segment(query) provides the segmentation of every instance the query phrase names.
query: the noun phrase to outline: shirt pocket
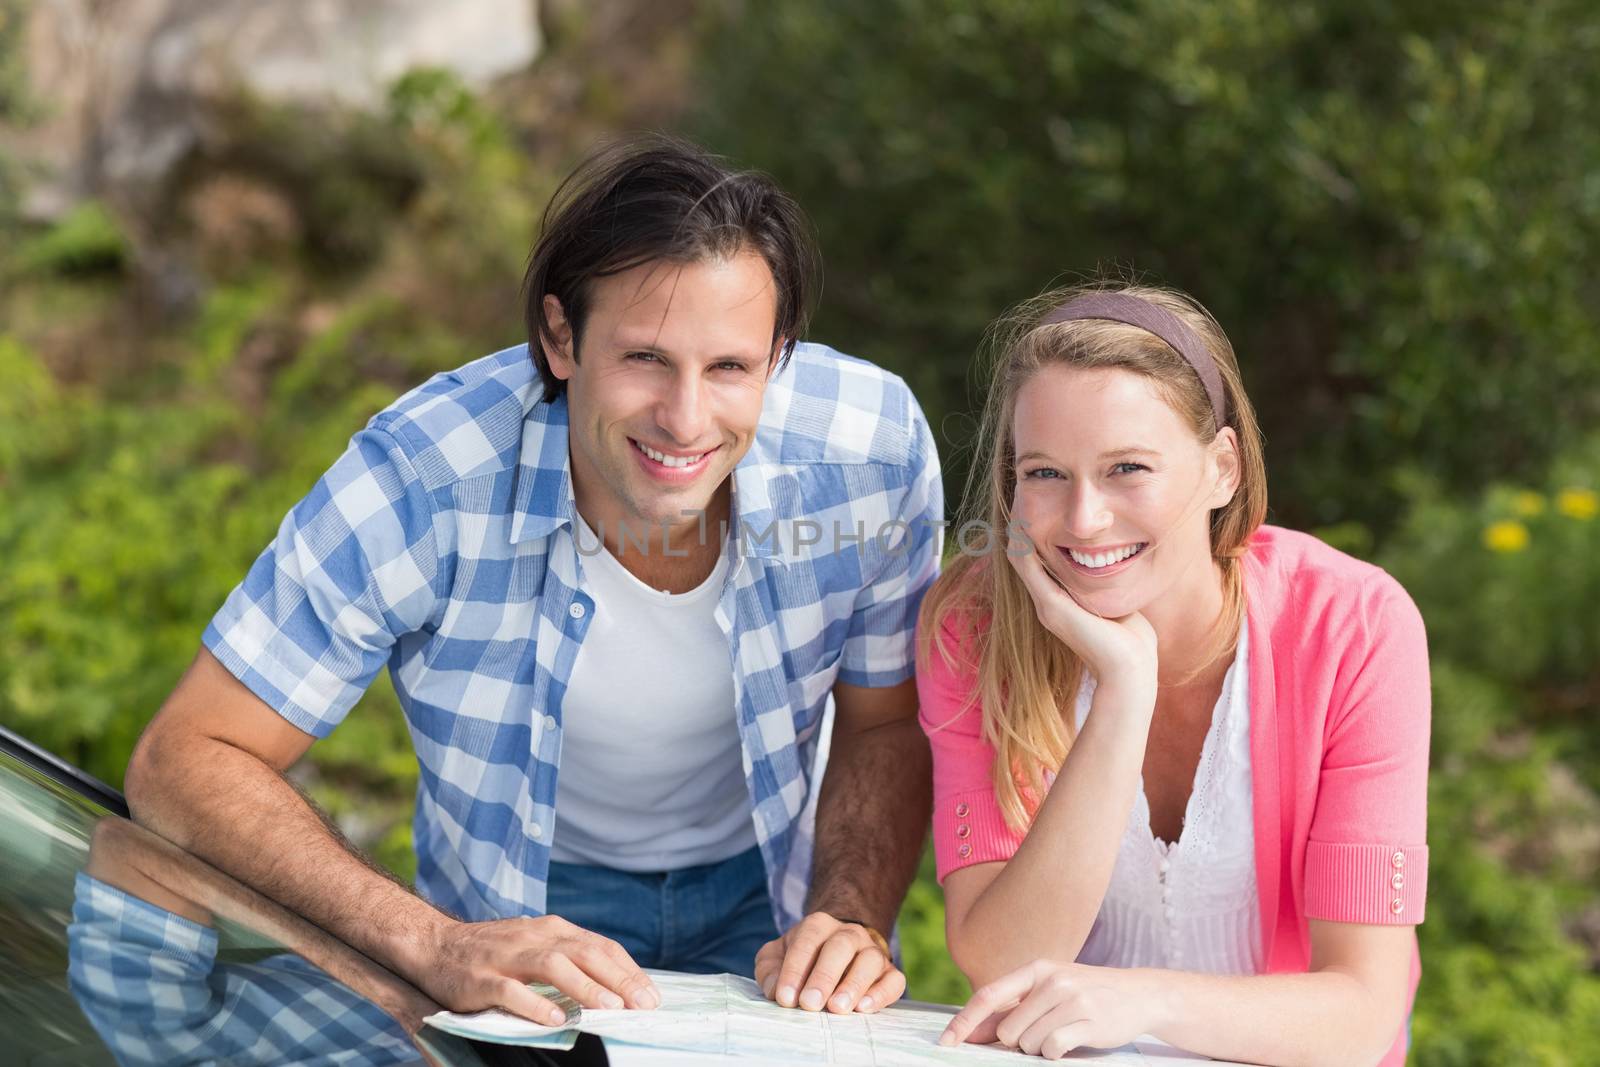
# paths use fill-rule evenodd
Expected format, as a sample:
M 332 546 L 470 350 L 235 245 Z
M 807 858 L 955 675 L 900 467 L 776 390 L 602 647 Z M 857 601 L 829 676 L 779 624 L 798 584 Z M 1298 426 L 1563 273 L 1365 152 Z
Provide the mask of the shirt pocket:
M 828 663 L 802 676 L 791 685 L 794 723 L 797 744 L 804 744 L 814 736 L 824 718 L 832 691 L 840 670 L 842 656 L 836 653 Z

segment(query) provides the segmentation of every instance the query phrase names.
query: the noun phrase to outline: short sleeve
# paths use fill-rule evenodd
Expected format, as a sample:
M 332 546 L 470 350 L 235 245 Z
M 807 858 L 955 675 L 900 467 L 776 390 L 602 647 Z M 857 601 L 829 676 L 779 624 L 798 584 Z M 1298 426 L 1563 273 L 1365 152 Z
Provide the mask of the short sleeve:
M 274 539 L 215 616 L 203 635 L 204 645 L 253 692 L 295 726 L 319 738 L 331 732 L 382 668 L 396 639 L 424 625 L 438 601 L 439 558 L 431 500 L 413 466 L 393 435 L 371 426 L 354 437 L 345 453 L 283 520 Z
M 915 668 L 915 625 L 922 598 L 937 576 L 942 543 L 944 505 L 940 467 L 933 435 L 919 406 L 908 397 L 911 443 L 908 465 L 909 478 L 892 521 L 880 532 L 885 541 L 884 562 L 870 582 L 856 596 L 841 654 L 840 681 L 864 687 L 888 687 L 912 678 Z
M 1363 601 L 1365 646 L 1351 659 L 1338 707 L 1329 711 L 1316 804 L 1305 857 L 1306 918 L 1373 924 L 1408 925 L 1423 922 L 1427 881 L 1426 812 L 1431 696 L 1426 637 L 1421 615 L 1401 586 L 1385 573 L 1372 582 Z
M 251 963 L 218 963 L 219 934 L 81 872 L 77 876 L 68 944 L 68 985 L 78 1005 L 120 1065 L 226 1063 L 276 1064 L 347 1063 L 358 1048 L 361 1063 L 414 1062 L 415 1051 L 401 1027 L 375 1004 L 300 957 L 283 953 Z
M 977 675 L 970 642 L 957 633 L 952 613 L 948 614 L 925 660 L 918 663 L 919 722 L 930 740 L 933 762 L 933 829 L 937 875 L 940 884 L 954 870 L 980 863 L 1008 860 L 1017 850 L 1024 836 L 1007 826 L 995 794 L 993 775 L 995 750 L 982 736 L 982 709 L 976 698 Z

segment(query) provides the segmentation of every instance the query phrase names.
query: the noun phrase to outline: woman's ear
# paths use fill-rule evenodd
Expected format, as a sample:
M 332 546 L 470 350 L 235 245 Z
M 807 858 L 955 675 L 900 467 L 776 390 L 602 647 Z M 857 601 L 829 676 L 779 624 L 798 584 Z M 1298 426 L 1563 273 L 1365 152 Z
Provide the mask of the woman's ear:
M 1214 474 L 1213 486 L 1207 507 L 1212 509 L 1224 506 L 1230 502 L 1238 490 L 1242 471 L 1237 434 L 1232 427 L 1223 427 L 1209 447 L 1209 461 Z
M 573 348 L 571 328 L 560 302 L 553 294 L 546 294 L 543 298 L 543 308 L 546 321 L 555 337 L 557 343 L 553 345 L 544 340 L 540 341 L 547 364 L 557 378 L 564 381 L 570 379 L 575 369 L 577 361 Z

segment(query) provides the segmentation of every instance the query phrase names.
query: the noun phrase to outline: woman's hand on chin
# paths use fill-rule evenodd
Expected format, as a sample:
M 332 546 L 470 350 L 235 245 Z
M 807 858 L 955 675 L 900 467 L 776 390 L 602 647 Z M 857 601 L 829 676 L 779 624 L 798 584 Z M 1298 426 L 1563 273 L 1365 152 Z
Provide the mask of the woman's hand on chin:
M 949 1024 L 938 1041 L 942 1045 L 999 1043 L 1033 1055 L 1055 1060 L 1080 1047 L 1107 1049 L 1121 1047 L 1156 1027 L 1159 995 L 1157 971 L 1102 967 L 1038 960 L 980 988 Z
M 1083 607 L 1063 584 L 1047 570 L 1037 549 L 1024 554 L 1007 556 L 1029 592 L 1041 624 L 1082 658 L 1099 685 L 1132 685 L 1149 687 L 1153 694 L 1157 677 L 1157 637 L 1151 624 L 1138 611 L 1119 618 L 1104 618 Z

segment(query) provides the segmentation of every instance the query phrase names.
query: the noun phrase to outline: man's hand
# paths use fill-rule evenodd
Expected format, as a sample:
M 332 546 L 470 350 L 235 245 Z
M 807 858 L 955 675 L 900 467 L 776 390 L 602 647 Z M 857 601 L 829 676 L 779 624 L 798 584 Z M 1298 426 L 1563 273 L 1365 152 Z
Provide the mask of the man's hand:
M 566 1015 L 554 1004 L 525 985 L 534 981 L 550 984 L 585 1007 L 654 1009 L 660 1005 L 660 995 L 651 981 L 617 942 L 580 928 L 558 916 L 542 916 L 469 923 L 452 921 L 442 928 L 428 956 L 422 959 L 413 980 L 435 999 L 451 1010 L 465 1012 L 499 1008 L 544 1025 L 562 1025 Z
M 855 923 L 842 923 L 824 912 L 814 912 L 779 938 L 765 944 L 755 958 L 755 978 L 767 998 L 783 1006 L 815 1011 L 825 1007 L 832 1013 L 875 1012 L 902 997 L 906 987 L 905 975 L 895 968 L 884 945 L 867 928 Z

